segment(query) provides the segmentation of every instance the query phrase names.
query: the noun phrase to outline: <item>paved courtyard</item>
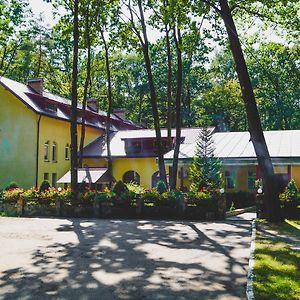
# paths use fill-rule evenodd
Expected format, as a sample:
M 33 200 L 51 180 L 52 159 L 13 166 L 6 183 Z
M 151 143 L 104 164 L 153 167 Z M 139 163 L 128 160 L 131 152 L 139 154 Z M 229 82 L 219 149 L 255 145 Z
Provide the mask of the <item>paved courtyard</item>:
M 43 218 L 0 218 L 0 299 L 152 299 L 245 299 L 246 280 L 251 236 L 251 221 L 255 215 L 250 213 L 221 222 L 207 222 L 135 220 L 55 219 Z

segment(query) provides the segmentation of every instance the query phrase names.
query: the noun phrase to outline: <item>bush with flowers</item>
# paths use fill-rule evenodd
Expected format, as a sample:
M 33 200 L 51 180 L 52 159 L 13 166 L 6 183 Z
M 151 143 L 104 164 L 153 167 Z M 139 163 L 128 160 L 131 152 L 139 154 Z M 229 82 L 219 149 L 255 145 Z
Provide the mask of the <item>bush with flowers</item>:
M 13 188 L 3 191 L 3 198 L 4 202 L 11 203 L 17 203 L 24 191 L 23 189 L 19 188 Z

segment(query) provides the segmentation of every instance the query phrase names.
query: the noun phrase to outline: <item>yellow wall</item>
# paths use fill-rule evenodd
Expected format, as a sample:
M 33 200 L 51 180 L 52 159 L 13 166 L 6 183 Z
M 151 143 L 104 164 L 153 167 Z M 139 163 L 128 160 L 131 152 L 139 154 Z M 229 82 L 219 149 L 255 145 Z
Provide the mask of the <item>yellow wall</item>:
M 278 166 L 274 166 L 274 173 L 277 174 L 287 174 L 288 172 L 288 166 L 286 165 L 276 165 Z
M 291 167 L 291 178 L 295 180 L 297 187 L 300 188 L 300 167 L 299 165 L 295 166 L 295 165 Z
M 140 184 L 145 187 L 151 187 L 152 181 L 152 176 L 158 169 L 157 165 L 156 160 L 155 158 L 117 158 L 113 159 L 113 175 L 116 180 L 122 180 L 124 173 L 131 170 L 137 172 L 140 176 Z
M 10 182 L 15 181 L 20 186 L 28 188 L 35 185 L 36 148 L 37 120 L 37 115 L 14 96 L 0 85 L 0 190 L 8 186 Z
M 49 179 L 50 185 L 52 182 L 52 175 L 53 173 L 57 174 L 57 180 L 61 178 L 70 168 L 70 160 L 65 160 L 65 148 L 68 143 L 70 146 L 70 122 L 65 121 L 44 116 L 42 116 L 40 123 L 40 130 L 39 153 L 39 177 L 38 184 L 39 186 L 44 179 L 44 173 L 49 173 Z M 99 129 L 90 127 L 86 127 L 85 138 L 85 145 L 87 145 L 98 137 L 104 133 Z M 44 144 L 49 140 L 49 161 L 44 161 Z M 57 144 L 57 162 L 52 162 L 52 146 L 54 142 Z M 79 147 L 81 132 L 81 126 L 77 126 L 78 134 L 78 147 Z
M 102 167 L 107 167 L 107 160 L 103 158 L 84 158 L 83 161 L 83 165 L 86 165 L 90 167 L 99 167 L 104 168 Z
M 148 188 L 152 188 L 152 175 L 158 171 L 158 166 L 155 158 L 147 157 L 149 158 L 127 158 L 114 158 L 112 163 L 113 167 L 113 176 L 117 181 L 123 179 L 123 175 L 128 171 L 133 171 L 137 172 L 140 176 L 140 183 L 143 187 Z M 104 158 L 97 159 L 99 158 L 85 158 L 83 163 L 88 165 L 90 167 L 107 167 L 107 162 Z M 181 181 L 179 177 L 177 177 L 177 187 L 180 188 Z M 184 181 L 184 186 L 189 186 L 187 177 Z M 166 165 L 166 172 L 169 173 L 168 167 Z
M 245 191 L 249 191 L 248 188 L 248 171 L 256 172 L 256 166 L 237 166 L 231 167 L 227 166 L 223 166 L 222 168 L 223 178 L 225 182 L 225 172 L 226 170 L 231 171 L 235 171 L 236 177 L 236 187 L 232 189 L 226 188 L 226 191 L 229 192 Z

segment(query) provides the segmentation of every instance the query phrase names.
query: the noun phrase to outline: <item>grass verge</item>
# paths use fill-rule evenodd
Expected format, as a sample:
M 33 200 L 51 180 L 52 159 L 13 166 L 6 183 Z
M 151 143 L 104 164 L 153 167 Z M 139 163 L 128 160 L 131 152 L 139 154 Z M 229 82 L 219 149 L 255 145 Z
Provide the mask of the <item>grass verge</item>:
M 269 224 L 266 222 L 258 222 L 255 254 L 254 277 L 254 287 L 255 299 L 267 299 L 300 300 L 300 249 L 291 249 L 297 244 L 296 240 L 300 241 L 300 221 L 287 221 L 277 224 Z

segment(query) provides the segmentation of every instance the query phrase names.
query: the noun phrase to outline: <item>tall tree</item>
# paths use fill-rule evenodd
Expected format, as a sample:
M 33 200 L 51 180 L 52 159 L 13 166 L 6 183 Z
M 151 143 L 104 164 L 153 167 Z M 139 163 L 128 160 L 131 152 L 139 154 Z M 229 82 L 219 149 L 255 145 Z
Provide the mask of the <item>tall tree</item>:
M 231 12 L 227 0 L 219 0 L 220 9 L 219 11 L 225 25 L 229 40 L 232 53 L 242 92 L 242 95 L 245 105 L 251 138 L 256 154 L 259 166 L 261 170 L 265 188 L 265 197 L 267 212 L 267 216 L 270 221 L 276 221 L 281 220 L 279 198 L 279 191 L 274 188 L 276 185 L 272 163 L 264 136 L 253 90 L 250 78 L 239 38 Z
M 154 82 L 150 56 L 149 49 L 149 43 L 148 39 L 147 28 L 142 0 L 137 0 L 139 25 L 141 28 L 141 32 L 136 25 L 134 15 L 138 15 L 134 8 L 130 0 L 129 1 L 127 6 L 130 13 L 131 28 L 138 38 L 142 51 L 144 58 L 145 66 L 147 73 L 150 92 L 150 99 L 155 131 L 156 133 L 157 149 L 159 172 L 160 179 L 167 184 L 166 172 L 165 168 L 164 159 L 164 149 L 162 141 L 160 121 L 157 103 L 157 94 Z
M 79 9 L 78 4 L 79 0 L 74 0 L 73 13 L 73 59 L 72 82 L 72 92 L 71 115 L 71 125 L 70 129 L 71 139 L 71 187 L 73 195 L 73 201 L 76 201 L 78 196 L 78 158 L 77 154 L 78 148 L 77 122 L 77 115 L 78 94 L 77 90 L 78 78 L 78 59 L 79 37 L 79 28 L 78 13 Z
M 91 29 L 92 31 L 91 25 L 91 21 L 92 16 L 90 16 L 90 3 L 86 3 L 84 8 L 85 12 L 84 13 L 85 17 L 84 36 L 84 43 L 86 46 L 87 51 L 86 74 L 85 82 L 84 87 L 83 98 L 81 116 L 81 134 L 80 138 L 79 157 L 79 166 L 82 167 L 83 154 L 83 150 L 85 138 L 85 128 L 86 112 L 86 108 L 88 95 L 88 91 L 91 79 Z

